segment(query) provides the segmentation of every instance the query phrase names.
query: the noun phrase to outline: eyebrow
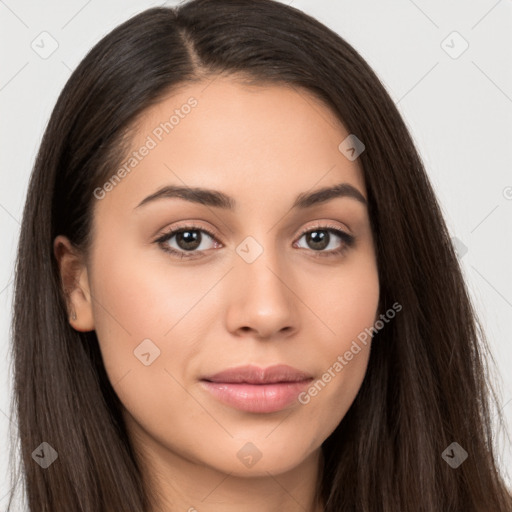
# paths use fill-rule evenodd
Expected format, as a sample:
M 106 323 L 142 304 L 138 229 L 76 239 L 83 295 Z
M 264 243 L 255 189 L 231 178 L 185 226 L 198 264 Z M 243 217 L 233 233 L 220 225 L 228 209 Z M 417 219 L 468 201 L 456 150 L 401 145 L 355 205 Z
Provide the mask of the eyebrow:
M 220 191 L 208 189 L 169 185 L 161 188 L 152 194 L 143 199 L 134 209 L 135 209 L 154 201 L 165 198 L 180 198 L 190 202 L 202 204 L 206 206 L 220 208 L 228 210 L 235 210 L 237 206 L 236 201 L 231 197 Z M 326 187 L 310 192 L 301 193 L 297 196 L 292 206 L 292 209 L 305 209 L 328 201 L 334 198 L 346 197 L 354 199 L 367 206 L 367 201 L 359 190 L 353 186 L 347 183 L 340 183 L 330 187 Z

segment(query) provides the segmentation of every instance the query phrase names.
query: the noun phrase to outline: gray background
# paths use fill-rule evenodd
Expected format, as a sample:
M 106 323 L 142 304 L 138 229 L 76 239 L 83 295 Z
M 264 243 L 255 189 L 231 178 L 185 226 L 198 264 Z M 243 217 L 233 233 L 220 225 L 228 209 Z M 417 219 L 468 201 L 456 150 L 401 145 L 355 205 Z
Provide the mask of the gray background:
M 374 1 L 295 0 L 286 2 L 312 15 L 337 32 L 356 48 L 378 74 L 403 116 L 419 149 L 440 202 L 464 268 L 466 281 L 487 333 L 497 365 L 495 378 L 501 392 L 500 405 L 506 417 L 508 428 L 512 431 L 512 373 L 507 371 L 511 364 L 512 271 L 510 267 L 512 248 L 512 0 L 463 2 L 397 0 L 385 2 Z M 0 73 L 0 106 L 2 113 L 0 128 L 0 223 L 2 238 L 0 277 L 0 497 L 0 510 L 5 510 L 9 491 L 7 430 L 9 422 L 11 389 L 8 354 L 12 293 L 13 265 L 28 180 L 43 131 L 58 95 L 70 74 L 91 47 L 115 26 L 137 13 L 163 2 L 110 0 L 106 2 L 80 0 L 35 2 L 0 1 L 0 46 L 2 50 Z M 502 468 L 512 468 L 511 442 L 501 434 L 497 439 Z M 52 49 L 52 44 L 58 46 L 49 57 L 43 53 Z

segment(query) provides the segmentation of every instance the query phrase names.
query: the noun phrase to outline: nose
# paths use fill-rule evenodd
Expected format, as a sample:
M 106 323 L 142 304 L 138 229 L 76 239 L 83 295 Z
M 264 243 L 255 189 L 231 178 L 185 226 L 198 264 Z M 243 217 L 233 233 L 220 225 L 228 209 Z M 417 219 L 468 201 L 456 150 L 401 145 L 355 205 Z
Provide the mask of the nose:
M 293 273 L 290 268 L 285 271 L 283 263 L 274 251 L 264 250 L 254 261 L 246 260 L 242 257 L 235 257 L 235 267 L 230 274 L 230 281 L 228 285 L 229 302 L 226 317 L 227 329 L 238 336 L 255 337 L 263 339 L 282 337 L 287 337 L 299 330 L 300 313 L 299 308 L 300 302 L 294 292 Z

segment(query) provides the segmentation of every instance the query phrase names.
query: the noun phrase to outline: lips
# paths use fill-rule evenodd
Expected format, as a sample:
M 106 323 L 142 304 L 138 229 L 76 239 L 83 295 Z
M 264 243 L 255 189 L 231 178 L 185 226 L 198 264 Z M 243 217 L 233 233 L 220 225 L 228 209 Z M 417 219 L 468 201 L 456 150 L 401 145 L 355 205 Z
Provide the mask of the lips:
M 295 402 L 297 404 L 297 397 L 314 377 L 307 373 L 287 365 L 276 365 L 264 369 L 250 365 L 230 369 L 202 378 L 200 382 L 203 389 L 218 400 L 227 405 L 242 411 L 253 413 L 271 413 L 281 411 Z
M 268 367 L 264 369 L 251 365 L 247 365 L 228 369 L 212 375 L 204 377 L 200 380 L 218 383 L 230 383 L 265 384 L 270 384 L 288 382 L 300 382 L 312 379 L 311 375 L 288 365 L 276 365 Z

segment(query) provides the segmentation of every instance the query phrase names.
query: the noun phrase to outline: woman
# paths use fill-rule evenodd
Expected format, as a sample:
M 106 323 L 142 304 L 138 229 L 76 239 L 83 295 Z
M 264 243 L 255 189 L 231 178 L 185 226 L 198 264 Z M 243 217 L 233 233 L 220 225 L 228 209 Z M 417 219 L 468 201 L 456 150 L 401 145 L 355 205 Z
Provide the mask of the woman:
M 123 23 L 100 41 L 80 63 L 63 90 L 46 130 L 30 182 L 19 243 L 13 326 L 15 395 L 29 510 L 53 511 L 296 510 L 319 511 L 511 511 L 512 501 L 497 468 L 490 422 L 493 394 L 485 370 L 485 346 L 441 212 L 416 149 L 395 106 L 368 65 L 340 36 L 298 10 L 270 0 L 195 0 L 174 8 L 152 8 Z

